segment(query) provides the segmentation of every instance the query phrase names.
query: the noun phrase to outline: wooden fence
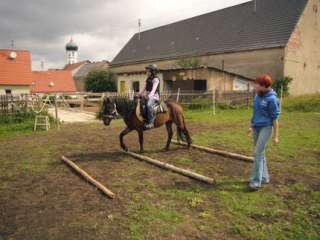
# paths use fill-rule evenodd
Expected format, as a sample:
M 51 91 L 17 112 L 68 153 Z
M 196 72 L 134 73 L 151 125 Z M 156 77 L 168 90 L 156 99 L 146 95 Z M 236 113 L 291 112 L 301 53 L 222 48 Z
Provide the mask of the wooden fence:
M 78 93 L 65 93 L 46 95 L 26 95 L 22 96 L 0 95 L 0 115 L 11 115 L 26 112 L 32 112 L 37 105 L 41 106 L 46 102 L 49 107 L 55 107 L 55 103 L 61 108 L 77 109 L 84 110 L 97 111 L 104 97 L 122 96 L 133 98 L 135 94 L 134 92 L 128 92 L 124 94 L 119 94 L 115 92 L 97 93 L 82 92 Z M 206 107 L 219 104 L 234 105 L 242 105 L 251 106 L 254 95 L 254 92 L 246 91 L 218 91 L 213 91 L 202 92 L 196 91 L 183 91 L 173 92 L 165 91 L 161 93 L 161 100 L 167 100 L 169 99 L 177 101 L 185 107 Z
M 24 97 L 20 96 L 6 95 L 0 95 L 0 114 L 3 115 L 12 115 L 26 112 L 28 107 L 28 99 Z

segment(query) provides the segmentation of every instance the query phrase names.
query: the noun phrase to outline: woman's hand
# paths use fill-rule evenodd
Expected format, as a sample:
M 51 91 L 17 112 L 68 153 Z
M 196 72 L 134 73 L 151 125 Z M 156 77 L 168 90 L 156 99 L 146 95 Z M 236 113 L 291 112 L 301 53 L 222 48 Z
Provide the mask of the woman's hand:
M 273 141 L 274 145 L 280 144 L 279 143 L 279 137 L 277 136 L 273 136 Z
M 249 127 L 247 131 L 247 133 L 248 137 L 252 137 L 252 133 L 253 131 L 252 127 Z

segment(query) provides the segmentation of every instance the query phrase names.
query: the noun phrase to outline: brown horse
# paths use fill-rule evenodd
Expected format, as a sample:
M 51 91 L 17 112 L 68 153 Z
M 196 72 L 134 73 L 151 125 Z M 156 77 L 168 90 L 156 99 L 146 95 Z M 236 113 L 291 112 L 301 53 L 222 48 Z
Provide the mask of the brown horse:
M 124 136 L 134 130 L 138 132 L 141 154 L 144 150 L 143 143 L 143 134 L 144 130 L 143 125 L 143 120 L 138 116 L 136 110 L 139 102 L 136 97 L 134 101 L 126 97 L 113 97 L 111 98 L 105 98 L 103 102 L 102 111 L 102 119 L 105 125 L 110 125 L 111 121 L 119 115 L 122 117 L 127 127 L 120 133 L 120 144 L 122 148 L 126 151 L 128 151 L 128 147 L 123 143 Z M 167 143 L 165 147 L 166 150 L 170 150 L 169 149 L 173 134 L 172 126 L 173 122 L 177 127 L 177 133 L 178 139 L 184 139 L 188 143 L 189 148 L 192 142 L 191 138 L 185 124 L 183 110 L 181 106 L 177 103 L 173 101 L 165 101 L 168 111 L 163 113 L 157 113 L 156 118 L 154 124 L 155 128 L 159 128 L 165 124 L 167 130 L 168 136 Z

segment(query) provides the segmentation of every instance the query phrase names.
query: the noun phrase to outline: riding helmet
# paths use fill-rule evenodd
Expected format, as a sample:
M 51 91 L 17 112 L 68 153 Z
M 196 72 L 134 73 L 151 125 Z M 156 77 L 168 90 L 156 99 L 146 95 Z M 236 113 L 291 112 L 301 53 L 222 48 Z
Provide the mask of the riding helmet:
M 148 65 L 145 69 L 150 71 L 151 73 L 156 74 L 158 71 L 158 69 L 156 65 L 155 64 L 152 64 Z

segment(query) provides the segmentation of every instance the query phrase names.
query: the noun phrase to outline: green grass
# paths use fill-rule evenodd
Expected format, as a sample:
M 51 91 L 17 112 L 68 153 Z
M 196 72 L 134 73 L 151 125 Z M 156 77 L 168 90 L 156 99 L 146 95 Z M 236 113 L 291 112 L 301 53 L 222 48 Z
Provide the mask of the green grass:
M 291 97 L 284 99 L 283 104 L 283 109 L 286 111 L 295 112 L 299 111 L 300 112 L 320 112 L 320 94 L 316 94 L 318 95 L 309 95 L 297 97 Z

